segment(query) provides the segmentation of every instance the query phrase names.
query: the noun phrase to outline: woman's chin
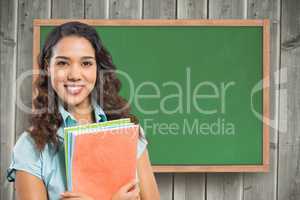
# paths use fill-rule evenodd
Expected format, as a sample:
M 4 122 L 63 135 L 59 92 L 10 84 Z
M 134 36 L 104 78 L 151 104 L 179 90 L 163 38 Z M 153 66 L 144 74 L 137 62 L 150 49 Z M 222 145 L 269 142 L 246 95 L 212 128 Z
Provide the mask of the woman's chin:
M 68 106 L 75 107 L 83 103 L 84 103 L 85 98 L 75 97 L 69 97 L 64 100 L 64 101 Z

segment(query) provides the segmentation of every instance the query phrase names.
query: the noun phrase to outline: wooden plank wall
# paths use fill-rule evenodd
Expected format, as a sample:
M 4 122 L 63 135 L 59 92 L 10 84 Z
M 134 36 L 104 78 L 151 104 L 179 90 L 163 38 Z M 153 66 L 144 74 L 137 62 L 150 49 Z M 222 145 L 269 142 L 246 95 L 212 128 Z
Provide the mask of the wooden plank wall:
M 27 78 L 20 86 L 17 81 L 21 75 L 32 68 L 32 44 L 33 38 L 32 19 L 37 18 L 123 18 L 144 19 L 148 18 L 187 19 L 215 19 L 236 18 L 240 19 L 267 18 L 271 19 L 271 72 L 270 76 L 271 106 L 271 118 L 270 149 L 271 168 L 270 173 L 265 174 L 253 173 L 221 173 L 175 174 L 171 173 L 165 174 L 155 174 L 159 187 L 162 200 L 300 200 L 300 194 L 300 67 L 300 0 L 295 0 L 42 0 L 0 0 L 0 33 L 1 55 L 0 77 L 1 105 L 0 119 L 1 125 L 0 130 L 1 154 L 0 161 L 1 169 L 0 200 L 14 200 L 14 193 L 12 185 L 5 180 L 5 171 L 8 166 L 13 145 L 20 134 L 28 124 L 27 120 L 28 116 L 16 106 L 15 102 L 23 102 L 26 106 L 30 106 L 31 98 L 31 77 Z

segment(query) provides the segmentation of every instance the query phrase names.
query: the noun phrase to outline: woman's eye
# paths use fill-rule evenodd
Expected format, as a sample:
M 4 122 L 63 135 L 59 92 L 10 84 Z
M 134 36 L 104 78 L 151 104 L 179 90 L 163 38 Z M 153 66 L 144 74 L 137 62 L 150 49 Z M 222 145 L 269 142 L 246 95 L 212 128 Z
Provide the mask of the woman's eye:
M 85 67 L 91 66 L 93 63 L 89 61 L 86 61 L 81 64 Z
M 64 61 L 58 61 L 56 64 L 56 65 L 61 66 L 66 66 L 68 63 Z

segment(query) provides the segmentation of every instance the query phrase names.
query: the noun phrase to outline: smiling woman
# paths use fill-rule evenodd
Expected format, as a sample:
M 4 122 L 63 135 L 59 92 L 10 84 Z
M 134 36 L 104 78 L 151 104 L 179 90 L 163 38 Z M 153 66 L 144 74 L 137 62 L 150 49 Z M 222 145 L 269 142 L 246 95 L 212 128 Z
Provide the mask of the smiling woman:
M 85 194 L 66 192 L 66 182 L 65 169 L 63 128 L 74 125 L 97 122 L 129 117 L 137 124 L 137 118 L 130 113 L 130 106 L 119 94 L 121 84 L 115 73 L 116 68 L 108 51 L 104 48 L 98 35 L 93 27 L 79 22 L 69 22 L 56 27 L 49 35 L 39 57 L 39 68 L 42 72 L 36 80 L 34 85 L 37 89 L 37 94 L 33 101 L 34 110 L 31 121 L 31 127 L 20 136 L 14 148 L 12 162 L 7 172 L 8 181 L 15 181 L 17 198 L 23 200 L 36 199 L 41 200 L 45 199 L 56 200 L 60 198 L 70 200 L 74 199 L 91 200 L 92 198 Z M 134 179 L 122 187 L 113 195 L 113 200 L 159 199 L 159 194 L 149 159 L 147 148 L 147 142 L 141 127 L 137 150 L 138 165 L 137 170 L 139 185 Z M 114 112 L 105 112 L 109 110 Z M 45 112 L 37 112 L 43 110 Z
M 74 36 L 69 36 L 60 40 L 60 42 L 53 47 L 53 55 L 50 61 L 50 66 L 47 67 L 47 70 L 51 78 L 51 84 L 56 92 L 64 101 L 68 107 L 68 111 L 76 118 L 76 116 L 80 117 L 79 111 L 81 112 L 84 108 L 88 108 L 87 113 L 88 115 L 90 107 L 89 109 L 88 107 L 90 99 L 86 97 L 91 93 L 95 85 L 97 77 L 97 67 L 95 57 L 95 51 L 90 42 L 86 39 L 82 37 Z M 89 121 L 93 121 L 90 118 Z

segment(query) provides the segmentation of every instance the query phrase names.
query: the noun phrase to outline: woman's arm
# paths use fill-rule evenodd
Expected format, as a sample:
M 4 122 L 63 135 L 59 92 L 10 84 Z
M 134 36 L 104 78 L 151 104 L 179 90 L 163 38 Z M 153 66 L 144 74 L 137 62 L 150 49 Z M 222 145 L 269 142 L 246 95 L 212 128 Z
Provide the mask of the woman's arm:
M 27 172 L 21 170 L 17 170 L 16 173 L 15 187 L 16 189 L 16 199 L 19 200 L 47 200 L 47 193 L 46 189 L 42 180 L 35 176 Z
M 156 181 L 153 173 L 151 164 L 149 158 L 147 149 L 145 149 L 143 153 L 139 159 L 138 160 L 138 171 L 140 191 L 141 196 L 141 200 L 160 200 L 160 196 Z

